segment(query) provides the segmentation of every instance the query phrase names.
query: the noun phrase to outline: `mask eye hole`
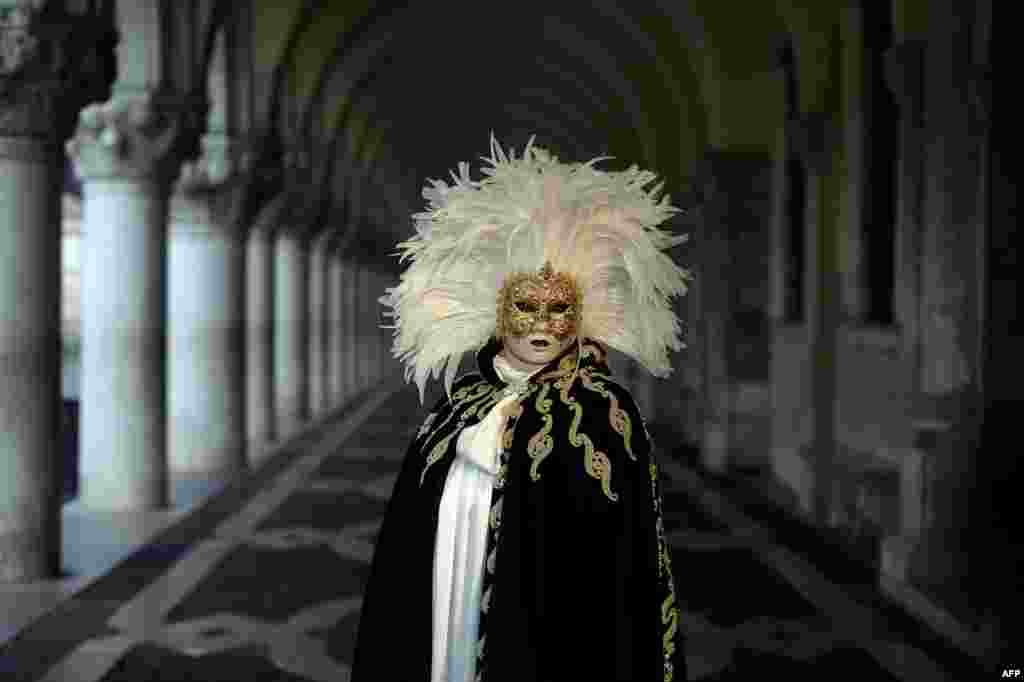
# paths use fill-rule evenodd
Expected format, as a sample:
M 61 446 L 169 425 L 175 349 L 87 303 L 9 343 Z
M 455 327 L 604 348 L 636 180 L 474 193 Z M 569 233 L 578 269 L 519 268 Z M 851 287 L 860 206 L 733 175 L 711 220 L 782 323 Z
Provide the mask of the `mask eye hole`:
M 523 313 L 536 313 L 539 307 L 535 304 L 523 301 L 514 302 L 514 306 L 517 311 Z
M 568 311 L 570 306 L 564 303 L 551 304 L 550 308 L 551 312 L 558 314 L 562 314 Z

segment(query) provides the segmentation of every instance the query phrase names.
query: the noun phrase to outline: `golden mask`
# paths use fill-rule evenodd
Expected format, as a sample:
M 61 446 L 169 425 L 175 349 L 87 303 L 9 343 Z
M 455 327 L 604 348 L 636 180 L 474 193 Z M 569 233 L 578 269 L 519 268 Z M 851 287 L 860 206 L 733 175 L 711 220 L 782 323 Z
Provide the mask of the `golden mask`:
M 561 341 L 576 334 L 579 325 L 582 305 L 581 294 L 573 277 L 566 273 L 555 273 L 549 261 L 536 273 L 512 273 L 506 279 L 498 295 L 497 334 L 499 339 L 507 335 L 520 337 L 535 333 L 549 333 Z

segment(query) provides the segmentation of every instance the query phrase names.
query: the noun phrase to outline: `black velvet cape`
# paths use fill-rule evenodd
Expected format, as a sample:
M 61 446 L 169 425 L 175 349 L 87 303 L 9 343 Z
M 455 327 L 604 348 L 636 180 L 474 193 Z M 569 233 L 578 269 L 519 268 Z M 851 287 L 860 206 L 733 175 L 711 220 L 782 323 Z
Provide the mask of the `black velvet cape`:
M 484 682 L 603 681 L 664 682 L 686 680 L 675 582 L 662 524 L 660 485 L 647 430 L 629 392 L 611 379 L 603 346 L 585 339 L 581 354 L 575 343 L 531 379 L 518 411 L 508 419 L 492 501 L 483 584 L 477 680 Z M 460 431 L 480 421 L 503 395 L 504 386 L 491 364 L 501 345 L 494 339 L 476 354 L 480 372 L 461 377 L 430 412 L 405 456 L 378 538 L 360 619 L 352 676 L 353 682 L 429 682 L 432 651 L 433 557 L 441 497 Z M 578 354 L 581 358 L 578 375 L 572 380 Z

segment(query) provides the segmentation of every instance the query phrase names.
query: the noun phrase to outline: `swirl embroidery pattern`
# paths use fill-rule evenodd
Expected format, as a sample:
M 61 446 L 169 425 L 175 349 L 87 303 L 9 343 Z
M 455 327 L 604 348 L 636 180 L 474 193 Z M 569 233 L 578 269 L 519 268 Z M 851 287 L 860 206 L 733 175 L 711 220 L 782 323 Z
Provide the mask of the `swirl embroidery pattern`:
M 581 370 L 580 375 L 584 387 L 603 396 L 609 400 L 609 422 L 615 432 L 622 436 L 627 454 L 634 461 L 638 461 L 631 447 L 632 439 L 632 422 L 627 412 L 620 407 L 617 396 L 606 388 L 604 382 L 594 381 L 594 377 L 603 375 Z
M 662 604 L 661 613 L 661 621 L 664 628 L 663 641 L 664 682 L 674 682 L 674 669 L 672 658 L 676 650 L 675 641 L 680 615 L 679 608 L 677 604 L 671 554 L 665 537 L 662 513 L 662 500 L 658 477 L 658 470 L 652 455 L 648 468 L 655 516 L 655 524 L 658 549 L 658 574 L 667 595 Z
M 509 468 L 509 452 L 516 422 L 523 411 L 520 404 L 520 409 L 513 411 L 509 416 L 499 453 L 499 469 L 493 490 L 488 525 L 486 559 L 483 579 L 477 652 L 477 674 L 474 682 L 483 682 L 486 663 L 485 653 L 486 649 L 486 634 L 494 593 L 494 580 L 496 572 L 498 550 L 500 543 L 504 490 Z
M 553 418 L 550 413 L 552 401 L 546 397 L 551 388 L 551 384 L 543 384 L 535 402 L 535 407 L 542 416 L 543 428 L 531 437 L 527 446 L 527 452 L 532 461 L 530 472 L 531 480 L 536 481 L 540 480 L 539 466 L 551 452 L 553 448 L 553 440 L 550 434 L 553 424 Z
M 422 486 L 429 468 L 438 461 L 444 457 L 452 440 L 475 414 L 482 405 L 493 398 L 498 392 L 496 388 L 485 381 L 461 389 L 453 395 L 453 400 L 458 401 L 452 408 L 450 414 L 436 430 L 436 435 L 441 435 L 454 417 L 458 414 L 458 424 L 445 435 L 435 442 L 428 455 L 421 473 L 420 484 Z M 426 443 L 422 449 L 426 451 Z
M 611 472 L 611 461 L 605 453 L 595 450 L 592 439 L 588 435 L 577 432 L 583 415 L 583 409 L 576 399 L 568 394 L 569 388 L 568 382 L 564 382 L 561 388 L 560 395 L 561 402 L 568 407 L 573 414 L 568 436 L 571 446 L 584 448 L 584 469 L 588 475 L 600 481 L 603 492 L 607 498 L 613 502 L 619 501 L 618 495 L 612 491 L 610 486 Z

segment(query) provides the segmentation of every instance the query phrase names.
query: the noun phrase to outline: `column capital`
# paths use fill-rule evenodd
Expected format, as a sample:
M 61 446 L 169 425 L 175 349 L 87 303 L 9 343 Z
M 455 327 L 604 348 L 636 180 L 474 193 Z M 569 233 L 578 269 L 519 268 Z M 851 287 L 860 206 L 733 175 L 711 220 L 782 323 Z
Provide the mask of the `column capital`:
M 73 125 L 73 113 L 99 89 L 106 69 L 104 59 L 112 59 L 116 38 L 113 28 L 92 15 L 72 15 L 57 4 L 24 0 L 0 0 L 0 137 L 54 140 L 66 136 Z
M 181 237 L 205 239 L 224 236 L 242 239 L 245 235 L 244 231 L 238 229 L 238 221 L 244 197 L 244 193 L 239 185 L 224 186 L 217 191 L 209 191 L 201 193 L 187 193 L 179 189 L 172 194 L 169 206 L 169 234 L 173 237 Z
M 202 194 L 220 191 L 249 171 L 252 164 L 252 156 L 247 144 L 222 133 L 203 135 L 200 142 L 202 152 L 198 159 L 185 162 L 182 166 L 177 189 L 186 194 Z
M 107 179 L 168 179 L 171 169 L 171 153 L 180 129 L 180 107 L 174 97 L 150 92 L 136 94 L 121 94 L 102 104 L 91 104 L 80 111 L 77 130 L 66 146 L 67 154 L 73 161 L 76 172 L 85 180 Z
M 0 5 L 0 135 L 7 137 L 43 137 L 52 126 L 54 107 L 53 101 L 58 89 L 51 69 L 47 63 L 47 45 L 41 34 L 38 19 L 39 10 L 30 4 L 20 3 L 13 6 Z

